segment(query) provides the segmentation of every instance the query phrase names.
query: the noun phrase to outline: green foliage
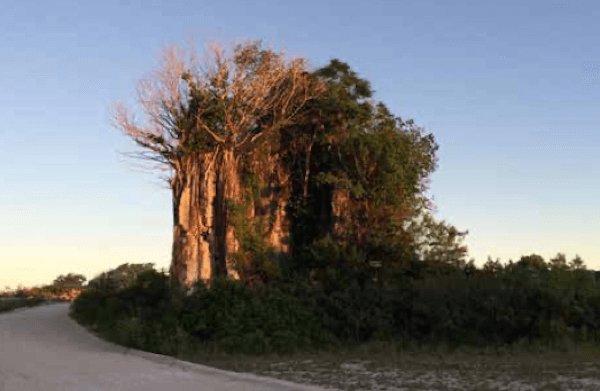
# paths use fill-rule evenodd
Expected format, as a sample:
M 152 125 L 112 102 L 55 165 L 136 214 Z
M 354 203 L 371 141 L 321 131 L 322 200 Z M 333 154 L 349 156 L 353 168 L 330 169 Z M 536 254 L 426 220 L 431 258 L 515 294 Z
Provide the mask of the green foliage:
M 280 273 L 280 268 L 278 256 L 275 252 L 265 241 L 262 234 L 263 230 L 262 223 L 265 223 L 260 219 L 248 219 L 248 209 L 252 206 L 242 203 L 232 204 L 229 207 L 231 223 L 235 228 L 236 232 L 236 238 L 239 243 L 239 248 L 232 256 L 236 264 L 236 269 L 244 281 L 249 284 L 267 283 L 278 277 Z
M 443 221 L 438 221 L 429 213 L 426 212 L 421 215 L 409 223 L 408 229 L 413 239 L 414 250 L 419 259 L 450 264 L 460 267 L 465 265 L 465 258 L 467 254 L 467 248 L 462 242 L 467 232 L 461 232 L 455 227 Z
M 123 265 L 118 268 L 105 273 L 99 281 L 103 283 L 93 284 L 76 299 L 72 307 L 72 315 L 81 323 L 94 329 L 111 340 L 124 345 L 160 353 L 174 354 L 179 344 L 175 303 L 172 299 L 167 276 L 143 265 L 138 267 L 134 265 Z M 135 272 L 136 277 L 135 281 L 119 285 L 111 283 L 105 284 L 107 275 L 122 275 L 124 271 Z M 142 267 L 147 270 L 141 271 Z
M 334 60 L 313 74 L 327 85 L 326 92 L 306 106 L 305 122 L 285 131 L 286 142 L 283 146 L 286 158 L 292 174 L 293 191 L 291 195 L 289 213 L 292 217 L 292 246 L 295 258 L 303 257 L 315 242 L 328 238 L 343 246 L 360 248 L 364 258 L 382 264 L 383 274 L 390 273 L 397 264 L 422 256 L 424 242 L 435 234 L 439 245 L 429 247 L 441 257 L 451 253 L 447 258 L 462 259 L 466 250 L 460 243 L 463 233 L 443 222 L 436 222 L 429 213 L 430 203 L 425 193 L 430 175 L 436 167 L 438 147 L 433 136 L 410 120 L 404 120 L 393 115 L 383 103 L 374 101 L 371 86 L 346 64 L 338 60 Z M 310 273 L 305 263 L 293 260 L 298 272 Z
M 238 281 L 216 280 L 209 286 L 199 284 L 185 297 L 170 291 L 167 276 L 152 270 L 140 274 L 133 285 L 117 290 L 87 289 L 73 304 L 73 316 L 112 340 L 129 346 L 167 354 L 180 354 L 187 349 L 216 352 L 256 354 L 275 352 L 281 353 L 334 348 L 338 346 L 352 346 L 379 341 L 392 341 L 401 346 L 470 346 L 499 348 L 519 344 L 541 344 L 554 348 L 581 343 L 600 343 L 600 285 L 595 272 L 586 270 L 577 262 L 568 262 L 566 267 L 552 268 L 556 261 L 547 262 L 538 255 L 523 256 L 518 262 L 501 263 L 490 259 L 481 269 L 470 263 L 457 264 L 433 260 L 407 262 L 384 280 L 358 251 L 346 251 L 326 241 L 314 246 L 312 253 L 314 263 L 325 262 L 329 267 L 314 267 L 319 271 L 308 278 L 282 279 L 265 284 L 251 285 Z M 349 267 L 344 273 L 335 262 Z
M 149 263 L 141 264 L 130 264 L 126 263 L 121 265 L 114 269 L 100 274 L 100 275 L 89 281 L 88 286 L 90 289 L 107 292 L 114 292 L 133 286 L 137 281 L 139 276 L 142 274 L 153 270 L 153 264 Z
M 248 353 L 284 352 L 310 349 L 321 345 L 329 339 L 323 332 L 314 306 L 309 297 L 282 288 L 262 286 L 253 288 L 234 281 L 220 280 L 214 282 L 210 289 L 203 285 L 198 285 L 190 296 L 185 298 L 181 314 L 181 324 L 183 329 L 203 344 L 209 350 Z
M 295 351 L 322 345 L 328 339 L 322 333 L 314 306 L 306 296 L 274 287 L 264 287 L 253 288 L 234 281 L 218 280 L 209 288 L 201 284 L 196 286 L 192 294 L 182 297 L 174 295 L 168 290 L 168 277 L 152 270 L 139 275 L 137 281 L 132 286 L 115 291 L 88 289 L 73 303 L 72 315 L 82 323 L 91 327 L 111 340 L 129 346 L 161 353 L 174 354 L 180 351 L 182 343 L 192 341 L 210 351 L 254 353 Z

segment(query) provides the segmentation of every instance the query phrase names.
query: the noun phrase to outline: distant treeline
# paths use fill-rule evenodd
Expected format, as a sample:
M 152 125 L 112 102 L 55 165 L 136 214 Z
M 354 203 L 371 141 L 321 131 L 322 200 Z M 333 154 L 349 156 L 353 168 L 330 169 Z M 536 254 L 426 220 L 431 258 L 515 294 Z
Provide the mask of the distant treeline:
M 80 274 L 70 273 L 65 275 L 58 275 L 51 284 L 31 287 L 19 287 L 14 290 L 7 289 L 3 291 L 0 291 L 0 298 L 8 298 L 52 300 L 73 300 L 81 291 L 86 280 L 86 277 Z

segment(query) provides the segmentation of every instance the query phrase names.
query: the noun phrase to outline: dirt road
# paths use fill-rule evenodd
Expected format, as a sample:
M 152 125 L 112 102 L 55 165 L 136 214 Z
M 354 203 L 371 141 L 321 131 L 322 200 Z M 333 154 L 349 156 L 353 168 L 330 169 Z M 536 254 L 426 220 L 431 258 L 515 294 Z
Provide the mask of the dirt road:
M 88 390 L 133 391 L 185 391 L 189 390 L 202 391 L 220 390 L 243 391 L 267 391 L 318 390 L 310 387 L 246 374 L 232 373 L 169 358 L 119 347 L 100 340 L 81 327 L 68 317 L 68 304 L 54 304 L 0 315 L 0 391 L 84 391 Z

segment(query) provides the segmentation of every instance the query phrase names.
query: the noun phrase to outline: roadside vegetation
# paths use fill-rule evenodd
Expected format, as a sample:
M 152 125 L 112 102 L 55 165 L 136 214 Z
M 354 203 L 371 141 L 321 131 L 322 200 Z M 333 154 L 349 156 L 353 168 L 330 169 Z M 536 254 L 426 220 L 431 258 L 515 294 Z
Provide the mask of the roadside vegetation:
M 41 298 L 29 298 L 7 297 L 0 297 L 0 313 L 7 312 L 20 308 L 27 307 L 32 307 L 41 304 L 45 302 L 45 300 Z
M 0 312 L 7 312 L 19 308 L 36 306 L 42 304 L 61 301 L 73 301 L 75 297 L 81 293 L 86 278 L 79 274 L 70 273 L 66 275 L 60 275 L 54 280 L 52 284 L 30 288 L 20 287 L 15 290 L 6 289 L 0 292 Z
M 207 287 L 199 283 L 190 294 L 173 293 L 167 275 L 153 270 L 150 265 L 122 265 L 117 273 L 110 272 L 91 282 L 86 290 L 73 304 L 72 313 L 76 319 L 105 338 L 119 344 L 230 370 L 251 372 L 298 382 L 330 386 L 345 390 L 438 389 L 442 390 L 555 389 L 597 389 L 600 369 L 596 364 L 600 356 L 598 328 L 600 313 L 600 289 L 595 272 L 584 269 L 581 264 L 563 264 L 564 257 L 560 255 L 548 262 L 542 262 L 540 257 L 528 256 L 507 265 L 490 260 L 482 269 L 469 264 L 456 268 L 436 263 L 418 264 L 420 272 L 406 268 L 402 274 L 414 275 L 387 287 L 372 281 L 364 286 L 316 285 L 300 280 L 281 280 L 265 286 L 249 286 L 240 281 L 220 280 Z M 106 277 L 119 276 L 115 283 Z
M 209 287 L 199 282 L 190 294 L 177 294 L 170 289 L 168 276 L 150 269 L 139 273 L 134 283 L 121 287 L 92 280 L 88 288 L 73 304 L 73 313 L 76 318 L 118 343 L 154 352 L 179 355 L 194 351 L 256 354 L 305 352 L 342 349 L 376 343 L 393 346 L 400 351 L 419 351 L 425 348 L 451 350 L 467 346 L 503 352 L 517 347 L 565 350 L 599 345 L 600 341 L 600 287 L 595 272 L 563 263 L 563 255 L 546 262 L 539 256 L 523 256 L 519 261 L 506 264 L 490 261 L 480 269 L 471 264 L 455 266 L 425 261 L 401 269 L 387 281 L 356 278 L 343 281 L 338 279 L 315 281 L 282 278 L 267 285 L 250 286 L 241 281 L 217 280 Z

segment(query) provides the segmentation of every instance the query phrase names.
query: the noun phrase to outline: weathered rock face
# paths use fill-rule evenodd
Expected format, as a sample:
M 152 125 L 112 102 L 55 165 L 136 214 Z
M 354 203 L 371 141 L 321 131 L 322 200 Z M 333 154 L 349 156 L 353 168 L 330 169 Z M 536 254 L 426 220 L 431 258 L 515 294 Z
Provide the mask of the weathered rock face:
M 232 208 L 241 197 L 241 188 L 237 164 L 233 150 L 223 150 L 219 152 L 207 153 L 188 158 L 182 162 L 182 174 L 173 179 L 172 185 L 174 222 L 171 273 L 172 280 L 178 285 L 188 288 L 199 280 L 208 281 L 218 276 L 226 276 L 235 279 L 239 278 L 232 256 L 239 248 L 239 243 L 236 237 L 235 228 L 231 221 Z
M 234 149 L 220 148 L 213 152 L 198 155 L 183 162 L 183 174 L 173 179 L 173 192 L 174 234 L 171 273 L 173 281 L 181 286 L 188 288 L 199 280 L 208 281 L 216 277 L 241 278 L 240 269 L 249 266 L 245 264 L 248 258 L 241 257 L 243 264 L 235 264 L 241 260 L 235 255 L 244 253 L 243 232 L 248 229 L 252 229 L 252 234 L 261 238 L 269 249 L 280 258 L 290 253 L 290 232 L 293 224 L 287 211 L 292 193 L 292 174 L 277 154 L 267 149 L 258 151 L 259 155 L 248 158 L 237 155 Z M 321 220 L 328 223 L 321 229 L 341 238 L 345 236 L 348 222 L 352 219 L 349 194 L 345 191 L 333 189 L 322 201 L 328 206 L 321 208 L 328 215 Z M 237 231 L 240 217 L 243 221 L 244 231 Z
M 343 237 L 348 235 L 348 224 L 352 219 L 351 199 L 347 191 L 338 189 L 334 189 L 331 196 L 331 217 L 332 225 L 331 230 L 333 235 L 337 237 Z
M 185 167 L 182 175 L 173 179 L 172 187 L 173 197 L 174 234 L 172 252 L 171 277 L 176 283 L 189 287 L 199 280 L 208 280 L 213 277 L 214 269 L 215 234 L 213 230 L 215 190 L 216 177 L 215 172 L 215 156 L 211 154 L 203 154 L 182 162 Z
M 262 227 L 262 235 L 267 245 L 278 254 L 283 255 L 289 253 L 290 220 L 287 214 L 287 208 L 291 192 L 291 187 L 290 174 L 282 162 L 278 153 L 267 148 L 258 152 L 262 155 L 260 161 L 252 169 L 255 175 L 260 178 L 262 186 L 257 197 L 253 201 L 253 207 L 251 213 L 253 224 Z
M 266 239 L 269 246 L 270 246 L 277 252 L 281 254 L 287 254 L 289 250 L 289 220 L 286 212 L 287 200 L 285 197 L 278 197 L 272 204 L 270 219 L 272 223 L 270 224 Z
M 240 200 L 241 196 L 241 188 L 238 163 L 233 148 L 226 148 L 221 152 L 217 158 L 217 178 L 215 194 L 215 212 L 214 224 L 217 246 L 215 255 L 218 275 L 238 279 L 239 275 L 236 270 L 236 266 L 232 256 L 239 248 L 239 243 L 236 237 L 235 227 L 232 223 L 232 217 L 233 209 Z

